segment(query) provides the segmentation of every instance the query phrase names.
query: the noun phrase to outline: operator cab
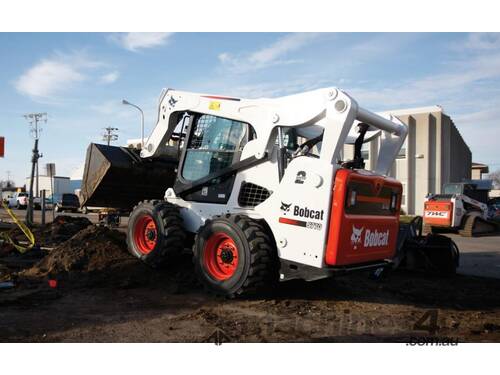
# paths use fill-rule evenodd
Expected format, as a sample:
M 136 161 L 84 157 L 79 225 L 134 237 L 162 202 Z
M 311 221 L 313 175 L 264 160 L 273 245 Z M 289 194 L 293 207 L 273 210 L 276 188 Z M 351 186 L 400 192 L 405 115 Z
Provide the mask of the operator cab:
M 478 184 L 470 182 L 463 182 L 459 183 L 448 183 L 443 185 L 443 194 L 440 195 L 450 196 L 462 194 L 470 198 L 475 200 L 486 204 L 488 201 L 488 194 L 491 187 L 487 188 L 486 186 L 478 186 Z

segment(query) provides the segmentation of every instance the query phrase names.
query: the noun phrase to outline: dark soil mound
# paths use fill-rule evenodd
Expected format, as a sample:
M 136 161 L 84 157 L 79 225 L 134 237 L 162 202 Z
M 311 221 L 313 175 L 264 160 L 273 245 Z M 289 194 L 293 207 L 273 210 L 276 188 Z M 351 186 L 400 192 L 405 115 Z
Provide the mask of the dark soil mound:
M 47 226 L 46 226 L 35 231 L 35 237 L 40 245 L 45 245 L 47 246 L 59 244 L 71 238 L 84 229 L 92 225 L 89 219 L 85 217 L 57 216 L 53 222 Z
M 64 242 L 54 249 L 44 258 L 30 269 L 25 272 L 25 276 L 44 276 L 48 275 L 55 276 L 61 274 L 75 272 L 88 272 L 99 271 L 110 267 L 120 261 L 126 259 L 133 259 L 127 252 L 124 234 L 106 227 L 96 226 L 90 226 L 80 231 L 68 241 Z
M 56 217 L 53 222 L 44 226 L 36 226 L 31 230 L 35 237 L 36 244 L 43 247 L 53 247 L 69 239 L 79 232 L 93 224 L 85 217 L 74 217 L 62 215 Z M 18 241 L 26 241 L 26 238 L 20 229 L 16 228 L 12 233 L 11 237 Z
M 44 258 L 30 268 L 19 274 L 20 280 L 31 281 L 52 278 L 62 281 L 61 285 L 77 287 L 94 286 L 132 288 L 146 285 L 163 288 L 171 292 L 180 292 L 198 287 L 192 268 L 191 255 L 179 255 L 161 269 L 153 269 L 128 253 L 125 234 L 107 227 L 97 226 L 89 226 L 70 239 L 49 252 Z

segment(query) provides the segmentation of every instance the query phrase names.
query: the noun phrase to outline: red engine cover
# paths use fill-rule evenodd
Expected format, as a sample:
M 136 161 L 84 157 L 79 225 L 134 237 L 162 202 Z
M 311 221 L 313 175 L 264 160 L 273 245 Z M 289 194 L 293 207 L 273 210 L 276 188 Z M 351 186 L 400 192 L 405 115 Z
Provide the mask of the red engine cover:
M 453 202 L 449 200 L 447 201 L 435 201 L 431 200 L 424 203 L 424 213 L 423 220 L 424 224 L 435 226 L 452 227 L 453 211 Z
M 402 188 L 401 183 L 391 178 L 374 175 L 364 174 L 348 169 L 341 169 L 336 172 L 334 187 L 325 262 L 332 266 L 343 266 L 371 262 L 390 258 L 394 256 L 399 228 L 399 219 Z

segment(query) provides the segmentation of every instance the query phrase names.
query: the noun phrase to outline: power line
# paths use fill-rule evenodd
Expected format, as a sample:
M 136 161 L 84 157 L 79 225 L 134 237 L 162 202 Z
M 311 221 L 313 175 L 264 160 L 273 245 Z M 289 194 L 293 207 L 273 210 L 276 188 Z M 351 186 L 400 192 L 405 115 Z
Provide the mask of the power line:
M 33 225 L 33 181 L 35 177 L 35 169 L 36 171 L 36 196 L 38 196 L 39 190 L 39 174 L 38 161 L 42 156 L 39 152 L 38 145 L 41 131 L 42 131 L 40 124 L 41 120 L 47 123 L 47 113 L 30 113 L 24 115 L 25 119 L 29 122 L 30 126 L 30 131 L 35 140 L 34 147 L 32 153 L 32 168 L 30 177 L 29 200 L 28 206 L 26 214 L 26 221 L 28 225 Z
M 47 113 L 30 113 L 24 115 L 25 119 L 29 122 L 30 126 L 30 131 L 35 140 L 39 139 L 42 129 L 40 124 L 41 120 L 45 122 L 46 125 L 47 121 Z
M 111 142 L 118 140 L 118 135 L 115 133 L 120 129 L 112 127 L 111 127 L 107 127 L 103 129 L 106 131 L 102 134 L 103 139 L 107 144 L 109 146 Z

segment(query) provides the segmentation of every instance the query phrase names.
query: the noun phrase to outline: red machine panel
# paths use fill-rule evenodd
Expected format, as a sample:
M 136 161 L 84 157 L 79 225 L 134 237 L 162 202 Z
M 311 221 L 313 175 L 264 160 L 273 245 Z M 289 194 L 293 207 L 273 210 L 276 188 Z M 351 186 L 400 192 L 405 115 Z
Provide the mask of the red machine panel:
M 434 201 L 430 200 L 425 202 L 424 209 L 424 215 L 423 219 L 424 223 L 434 226 L 438 226 L 451 227 L 452 223 L 453 215 L 453 202 L 449 201 Z
M 348 169 L 339 169 L 336 174 L 334 187 L 325 263 L 332 266 L 343 266 L 371 262 L 390 258 L 394 256 L 399 228 L 400 200 L 401 202 L 402 187 L 401 183 L 391 178 L 374 175 L 364 174 Z

